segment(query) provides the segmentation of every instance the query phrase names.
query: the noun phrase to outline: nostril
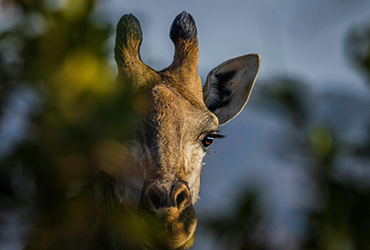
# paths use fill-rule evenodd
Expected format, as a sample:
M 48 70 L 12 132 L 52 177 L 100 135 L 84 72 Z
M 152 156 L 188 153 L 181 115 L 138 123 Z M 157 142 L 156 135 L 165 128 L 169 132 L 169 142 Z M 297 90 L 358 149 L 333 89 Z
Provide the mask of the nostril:
M 144 195 L 144 202 L 147 207 L 155 211 L 159 210 L 159 209 L 163 204 L 166 198 L 165 199 L 165 194 L 161 187 L 158 185 L 156 184 L 152 184 L 147 187 L 147 188 Z
M 177 208 L 179 212 L 183 211 L 186 208 L 191 204 L 191 196 L 189 188 L 185 184 L 181 182 L 177 182 L 177 183 L 173 185 L 169 196 L 162 185 L 156 183 L 152 183 L 147 186 L 142 197 L 143 205 L 150 210 L 158 213 L 161 208 L 168 207 L 173 207 Z
M 179 183 L 175 185 L 172 192 L 173 201 L 174 201 L 179 211 L 181 211 L 190 205 L 191 200 L 191 196 L 190 192 L 188 188 L 185 184 Z
M 160 196 L 154 193 L 153 193 L 151 197 L 150 198 L 152 204 L 154 205 L 155 209 L 157 209 L 158 210 L 161 204 L 161 200 Z
M 180 206 L 183 202 L 185 199 L 185 195 L 184 191 L 179 194 L 178 195 L 176 199 L 176 206 L 179 207 L 180 207 Z

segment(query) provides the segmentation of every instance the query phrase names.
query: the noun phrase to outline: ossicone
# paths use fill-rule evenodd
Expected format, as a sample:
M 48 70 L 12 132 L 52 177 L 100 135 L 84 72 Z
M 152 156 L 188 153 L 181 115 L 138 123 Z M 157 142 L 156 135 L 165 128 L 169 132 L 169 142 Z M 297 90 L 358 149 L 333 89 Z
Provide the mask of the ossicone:
M 142 42 L 142 32 L 140 24 L 138 20 L 134 15 L 130 14 L 127 14 L 122 16 L 117 25 L 116 34 L 116 44 L 120 44 L 122 46 L 128 47 L 133 46 L 135 47 Z
M 174 58 L 172 63 L 166 70 L 171 72 L 175 74 L 181 75 L 185 82 L 194 82 L 197 78 L 197 70 L 198 66 L 199 52 L 197 34 L 197 30 L 195 22 L 193 18 L 190 14 L 184 11 L 177 15 L 174 20 L 170 30 L 170 37 L 174 44 L 175 48 Z
M 127 84 L 132 84 L 133 89 L 138 89 L 147 86 L 156 79 L 157 73 L 152 69 L 143 63 L 140 57 L 140 46 L 142 42 L 142 31 L 138 20 L 133 14 L 127 14 L 122 16 L 117 25 L 116 32 L 115 57 L 118 69 L 118 79 L 125 82 Z
M 197 30 L 195 22 L 193 18 L 190 14 L 185 11 L 183 11 L 175 18 L 171 27 L 170 33 L 170 37 L 173 42 L 176 43 L 179 41 L 184 40 L 197 40 Z

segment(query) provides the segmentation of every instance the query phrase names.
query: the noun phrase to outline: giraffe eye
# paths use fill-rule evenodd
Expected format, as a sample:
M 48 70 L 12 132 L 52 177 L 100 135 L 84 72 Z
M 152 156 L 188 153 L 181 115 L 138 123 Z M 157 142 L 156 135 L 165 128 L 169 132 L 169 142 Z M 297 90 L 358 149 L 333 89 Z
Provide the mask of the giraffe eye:
M 202 144 L 205 149 L 208 149 L 212 144 L 214 140 L 214 137 L 208 135 L 206 136 L 202 139 Z

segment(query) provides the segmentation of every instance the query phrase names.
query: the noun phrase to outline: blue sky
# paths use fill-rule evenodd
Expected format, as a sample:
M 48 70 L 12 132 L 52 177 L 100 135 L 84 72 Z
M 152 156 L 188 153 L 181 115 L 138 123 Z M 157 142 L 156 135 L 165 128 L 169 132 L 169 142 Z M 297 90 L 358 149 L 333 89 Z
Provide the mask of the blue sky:
M 362 0 L 315 0 L 305 1 L 283 0 L 276 1 L 268 0 L 194 1 L 152 1 L 148 0 L 132 1 L 109 0 L 101 2 L 96 11 L 101 17 L 114 25 L 124 13 L 133 13 L 141 21 L 144 37 L 142 49 L 142 57 L 145 62 L 157 70 L 170 65 L 173 54 L 173 47 L 168 36 L 170 26 L 175 16 L 183 10 L 190 11 L 197 23 L 200 48 L 199 74 L 204 80 L 209 70 L 229 58 L 249 53 L 259 53 L 262 58 L 262 65 L 259 78 L 269 78 L 273 76 L 290 75 L 301 77 L 319 88 L 323 85 L 335 82 L 339 84 L 351 83 L 351 88 L 362 89 L 364 85 L 362 80 L 357 73 L 349 67 L 348 61 L 344 54 L 344 40 L 349 29 L 355 25 L 363 24 L 370 21 L 370 1 Z
M 133 13 L 141 22 L 144 38 L 141 53 L 143 60 L 152 67 L 158 70 L 167 66 L 172 62 L 173 46 L 168 35 L 171 24 L 176 15 L 184 10 L 192 14 L 197 24 L 200 49 L 199 74 L 203 81 L 210 70 L 227 59 L 249 53 L 259 53 L 263 59 L 256 86 L 261 79 L 269 79 L 276 76 L 293 76 L 303 80 L 312 88 L 319 91 L 332 88 L 358 92 L 366 89 L 363 79 L 350 65 L 344 53 L 345 38 L 351 28 L 357 25 L 370 23 L 370 1 L 364 0 L 248 0 L 213 1 L 209 0 L 166 1 L 162 0 L 134 0 L 130 1 L 114 0 L 100 1 L 94 13 L 99 16 L 98 20 L 103 20 L 115 26 L 120 17 L 127 13 Z M 300 235 L 304 232 L 304 217 L 298 213 L 294 213 L 297 209 L 306 210 L 313 209 L 314 192 L 310 187 L 312 181 L 306 172 L 304 164 L 294 154 L 294 145 L 289 139 L 294 132 L 284 117 L 259 110 L 256 106 L 247 105 L 244 111 L 234 120 L 222 128 L 222 132 L 227 135 L 225 139 L 216 143 L 206 161 L 202 178 L 201 197 L 196 207 L 198 211 L 220 213 L 230 210 L 231 205 L 237 198 L 237 190 L 244 187 L 257 188 L 265 194 L 260 198 L 267 215 L 265 224 L 272 228 L 268 235 L 272 244 L 289 246 L 285 250 L 298 249 Z M 218 249 L 212 244 L 199 238 L 201 243 L 197 243 L 195 249 Z M 106 43 L 113 61 L 114 36 Z
M 309 89 L 321 92 L 334 89 L 344 92 L 363 92 L 367 89 L 364 80 L 358 72 L 352 68 L 344 50 L 345 39 L 350 29 L 357 25 L 370 23 L 370 1 L 362 0 L 312 0 L 308 1 L 286 0 L 262 0 L 198 1 L 194 0 L 182 1 L 152 1 L 148 0 L 132 1 L 109 0 L 101 3 L 96 10 L 96 14 L 113 25 L 126 13 L 132 13 L 141 21 L 144 37 L 141 53 L 144 62 L 158 70 L 167 66 L 172 62 L 173 46 L 168 36 L 171 23 L 176 15 L 184 10 L 192 14 L 197 24 L 200 50 L 199 74 L 203 81 L 210 70 L 227 59 L 249 53 L 259 53 L 262 58 L 261 68 L 255 88 L 259 88 L 258 81 L 278 76 L 289 76 L 300 79 L 309 85 Z M 200 199 L 195 207 L 199 212 L 219 214 L 226 213 L 232 209 L 232 205 L 238 198 L 239 191 L 245 188 L 257 189 L 260 194 L 259 201 L 265 215 L 264 224 L 267 229 L 263 238 L 271 244 L 271 249 L 299 249 L 301 240 L 305 232 L 305 213 L 315 208 L 318 199 L 308 165 L 296 154 L 294 136 L 297 132 L 287 118 L 275 113 L 263 111 L 254 105 L 247 105 L 243 112 L 233 121 L 222 127 L 222 132 L 228 136 L 223 141 L 217 141 L 213 147 L 210 155 L 206 157 L 201 186 Z M 217 245 L 198 236 L 195 249 L 219 249 Z M 108 46 L 113 47 L 113 37 Z

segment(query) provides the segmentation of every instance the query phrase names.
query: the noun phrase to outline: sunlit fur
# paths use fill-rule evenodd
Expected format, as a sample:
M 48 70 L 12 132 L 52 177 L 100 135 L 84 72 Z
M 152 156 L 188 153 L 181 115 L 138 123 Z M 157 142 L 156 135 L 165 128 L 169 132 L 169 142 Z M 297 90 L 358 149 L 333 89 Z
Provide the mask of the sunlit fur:
M 174 59 L 171 65 L 159 72 L 155 71 L 141 61 L 139 53 L 142 36 L 139 22 L 132 14 L 123 16 L 117 26 L 115 57 L 118 68 L 117 83 L 127 85 L 133 92 L 133 100 L 137 99 L 137 102 L 133 101 L 133 108 L 137 113 L 137 117 L 133 120 L 122 147 L 123 163 L 121 168 L 101 167 L 106 176 L 96 184 L 97 196 L 105 218 L 96 231 L 98 235 L 104 235 L 109 249 L 130 248 L 147 249 L 151 248 L 164 249 L 186 249 L 192 245 L 197 222 L 197 216 L 193 206 L 198 201 L 203 161 L 206 151 L 201 142 L 203 137 L 217 130 L 220 115 L 224 124 L 239 113 L 248 99 L 259 68 L 259 55 L 250 55 L 237 58 L 226 66 L 227 71 L 225 74 L 223 64 L 211 71 L 215 74 L 208 77 L 213 82 L 207 82 L 204 91 L 197 71 L 199 54 L 198 49 L 197 30 L 192 15 L 182 11 L 175 19 L 171 28 L 170 35 L 175 47 Z M 230 75 L 226 82 L 222 82 L 221 75 Z M 234 67 L 234 74 L 227 73 Z M 248 82 L 242 80 L 247 74 Z M 213 93 L 217 83 L 217 93 Z M 235 77 L 237 84 L 232 84 Z

